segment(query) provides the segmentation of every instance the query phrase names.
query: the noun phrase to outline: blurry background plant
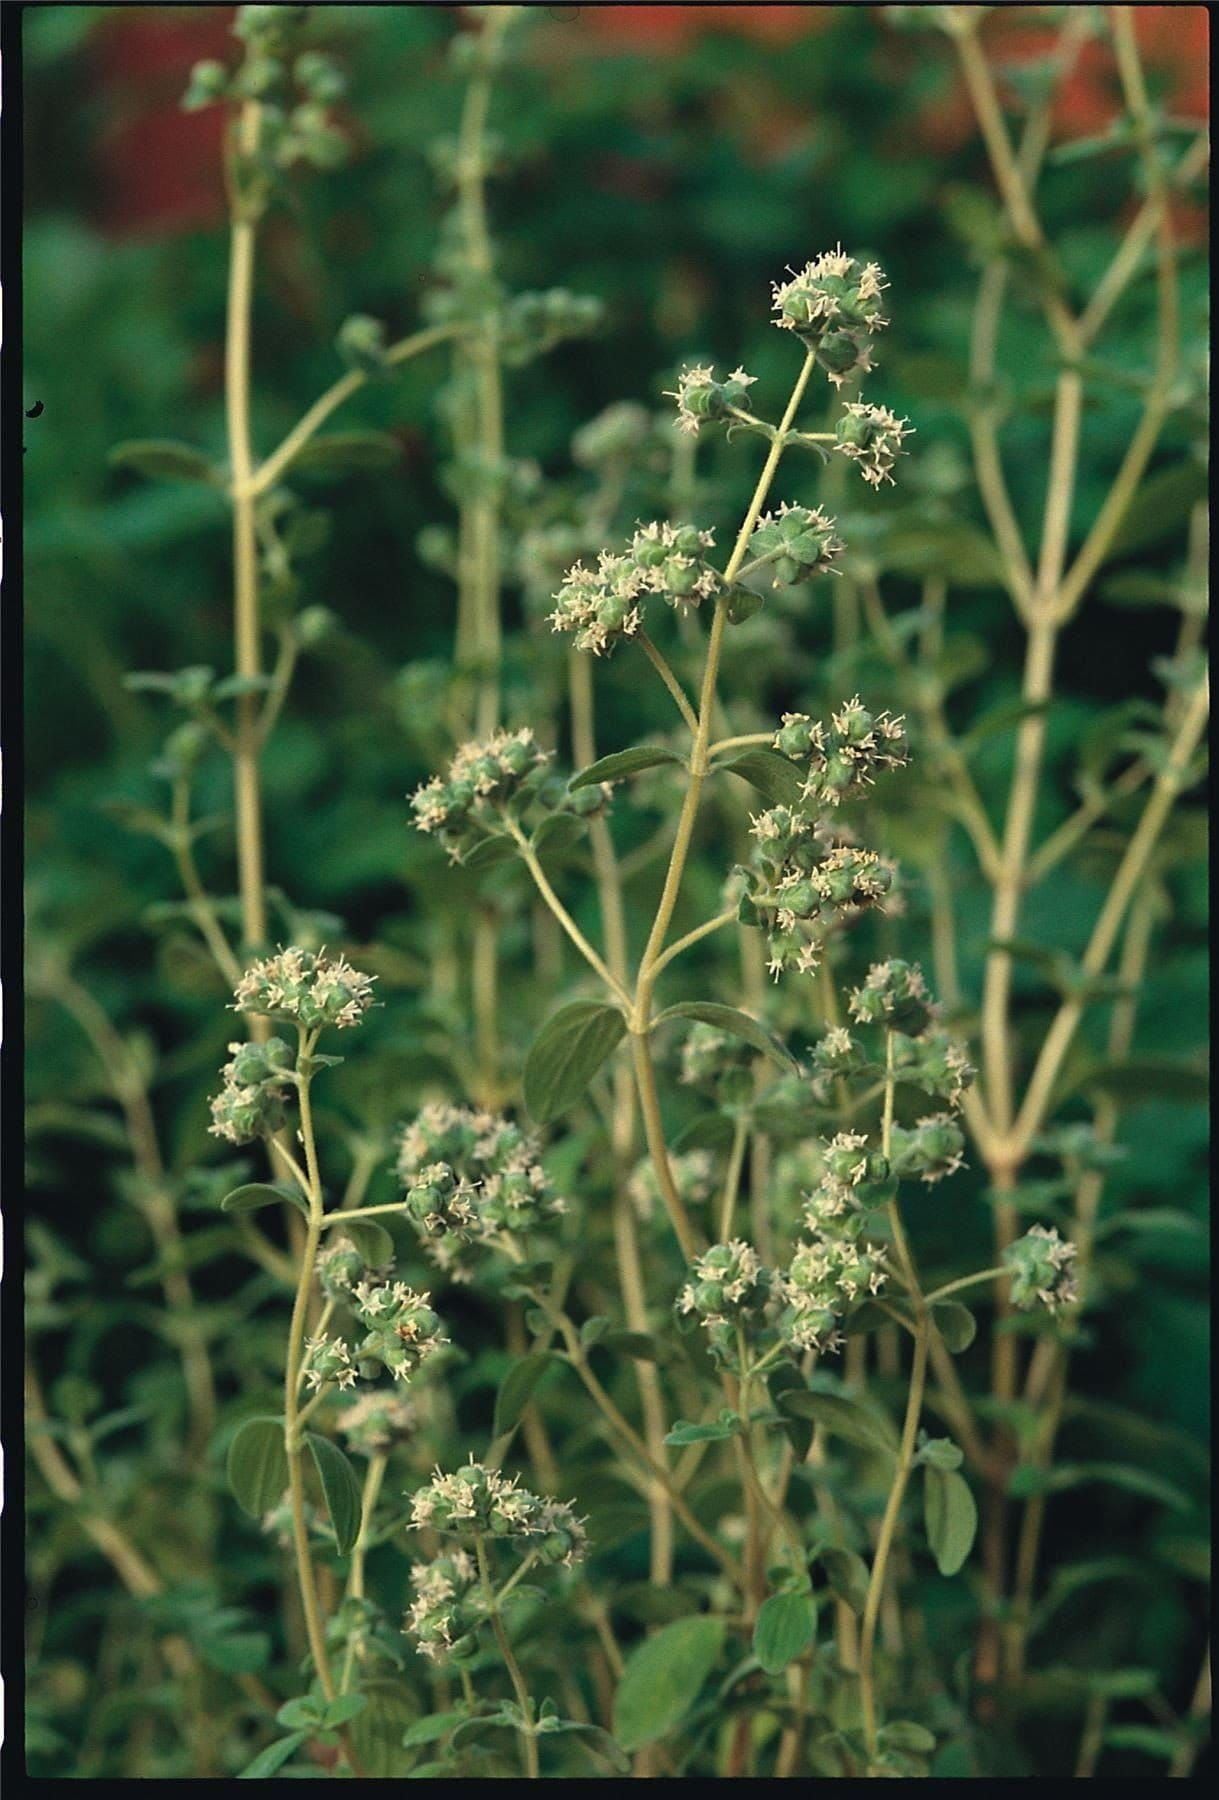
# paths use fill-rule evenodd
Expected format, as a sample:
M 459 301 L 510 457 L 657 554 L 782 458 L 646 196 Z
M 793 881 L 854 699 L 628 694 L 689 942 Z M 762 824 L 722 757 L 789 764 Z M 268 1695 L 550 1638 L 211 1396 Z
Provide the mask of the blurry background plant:
M 431 1100 L 519 1105 L 521 1064 L 570 964 L 517 869 L 449 876 L 437 848 L 407 828 L 404 795 L 445 763 L 467 724 L 531 723 L 581 763 L 582 695 L 543 619 L 562 573 L 667 505 L 724 533 L 741 515 L 753 472 L 738 444 L 674 444 L 669 401 L 681 364 L 743 365 L 770 393 L 790 382 L 791 347 L 766 322 L 768 284 L 839 238 L 878 256 L 900 300 L 901 329 L 882 344 L 880 400 L 916 425 L 896 490 L 874 495 L 843 460 L 788 473 L 792 498 L 828 504 L 850 549 L 842 576 L 775 593 L 735 641 L 729 698 L 755 731 L 791 707 L 824 717 L 851 692 L 909 715 L 918 754 L 869 808 L 868 840 L 903 864 L 900 954 L 924 960 L 981 1069 L 987 1107 L 965 1172 L 913 1210 L 927 1267 L 985 1267 L 1021 1213 L 1086 1233 L 1093 1302 L 1070 1342 L 1000 1330 L 959 1361 L 987 1435 L 984 1588 L 915 1577 L 911 1611 L 881 1624 L 896 1659 L 902 1623 L 968 1663 L 982 1593 L 978 1704 L 928 1680 L 917 1699 L 941 1729 L 938 1774 L 1186 1773 L 1209 1700 L 1205 1645 L 1205 854 L 1199 807 L 1177 808 L 1098 969 L 1086 955 L 1099 907 L 1196 695 L 1205 605 L 1203 8 L 1129 8 L 1149 87 L 1141 106 L 1098 8 L 586 7 L 540 9 L 510 74 L 512 102 L 471 115 L 472 72 L 448 56 L 458 19 L 448 7 L 311 8 L 310 49 L 335 54 L 348 92 L 297 96 L 314 171 L 260 222 L 251 436 L 265 455 L 348 367 L 375 374 L 379 347 L 472 306 L 470 251 L 524 303 L 445 364 L 424 356 L 367 385 L 330 431 L 351 433 L 259 518 L 260 585 L 288 687 L 216 689 L 232 665 L 233 557 L 222 484 L 145 480 L 109 457 L 118 442 L 178 439 L 222 464 L 234 424 L 224 385 L 227 258 L 221 107 L 178 104 L 198 61 L 230 58 L 231 9 L 50 6 L 25 14 L 26 256 L 26 484 L 30 1222 L 31 1478 L 30 1762 L 43 1776 L 234 1774 L 263 1742 L 305 1642 L 275 1540 L 235 1526 L 222 1471 L 227 1440 L 270 1402 L 282 1371 L 284 1257 L 292 1245 L 216 1208 L 233 1177 L 207 1140 L 208 1099 L 234 1025 L 212 957 L 255 941 L 232 844 L 229 759 L 204 750 L 226 708 L 273 707 L 260 756 L 272 940 L 344 943 L 380 981 L 357 1060 L 327 1077 L 325 1128 L 350 1154 L 349 1197 L 392 1198 L 390 1127 Z M 601 1717 L 622 1654 L 649 1624 L 694 1616 L 698 1590 L 649 1591 L 648 1508 L 589 1441 L 579 1389 L 547 1382 L 546 1414 L 576 1449 L 546 1490 L 581 1502 L 605 1612 L 581 1618 L 595 1690 L 564 1701 Z M 444 1323 L 466 1356 L 423 1395 L 429 1431 L 393 1450 L 412 1488 L 443 1440 L 450 1468 L 491 1441 L 497 1390 L 527 1342 L 519 1302 L 478 1285 L 448 1291 Z M 394 1632 L 376 1705 L 352 1725 L 364 1768 L 392 1775 L 428 1759 L 400 1738 L 436 1690 L 393 1679 Z M 614 750 L 672 725 L 624 653 L 598 667 L 598 749 Z M 1043 1081 L 1055 1124 L 1012 1154 L 1011 1064 L 1021 1092 L 1061 1001 L 1087 1011 Z M 209 953 L 196 894 L 174 886 L 182 839 L 144 831 L 188 769 L 200 837 L 187 840 L 217 901 Z M 1034 616 L 1092 532 L 1133 443 L 1140 456 L 1120 519 L 1053 620 Z M 754 1142 L 750 1194 L 798 1195 L 815 1184 L 780 1137 Z M 587 1207 L 614 1184 L 583 1169 L 595 1123 L 580 1116 L 547 1162 Z M 663 770 L 635 784 L 645 823 L 618 848 L 644 872 L 674 802 Z M 402 1552 L 369 1550 L 391 1621 L 410 1601 Z M 689 872 L 702 917 L 717 910 L 727 857 L 709 847 Z M 817 1020 L 765 990 L 757 962 L 749 1004 L 809 1040 Z M 492 245 L 477 242 L 483 198 L 462 135 L 492 162 Z M 653 1364 L 620 1386 L 654 1438 Z M 736 951 L 711 941 L 700 979 L 740 985 Z M 665 1095 L 675 1129 L 698 1116 L 697 1072 Z M 1018 761 L 1042 765 L 1032 808 L 1007 809 Z M 882 1399 L 895 1392 L 896 1353 L 883 1338 L 870 1372 Z M 534 1632 L 531 1665 L 560 1690 L 571 1677 Z M 167 698 L 127 678 L 167 669 L 196 675 Z M 521 1436 L 544 1476 L 549 1439 L 529 1407 Z M 683 1199 L 712 1192 L 694 1135 Z M 609 1255 L 582 1277 L 618 1313 Z M 318 1718 L 301 1716 L 316 1757 L 334 1757 Z M 641 1170 L 631 1208 L 663 1216 Z M 515 1772 L 472 1744 L 471 1773 Z M 1155 255 L 1159 200 L 1175 247 Z M 1035 217 L 1020 198 L 1040 168 Z

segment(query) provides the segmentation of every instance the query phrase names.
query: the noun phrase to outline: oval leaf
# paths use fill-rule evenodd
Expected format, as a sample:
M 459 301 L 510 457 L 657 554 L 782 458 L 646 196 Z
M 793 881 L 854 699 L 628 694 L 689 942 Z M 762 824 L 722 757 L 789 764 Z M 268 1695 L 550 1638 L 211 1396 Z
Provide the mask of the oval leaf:
M 229 1192 L 221 1201 L 221 1210 L 237 1213 L 246 1213 L 255 1211 L 271 1205 L 281 1205 L 286 1202 L 294 1204 L 303 1213 L 307 1215 L 307 1208 L 300 1191 L 290 1184 L 250 1183 L 241 1186 Z
M 615 781 L 650 768 L 666 764 L 685 766 L 684 760 L 678 753 L 664 746 L 638 746 L 602 757 L 572 777 L 568 784 L 569 792 L 592 785 Z
M 527 1109 L 538 1123 L 548 1123 L 562 1114 L 582 1096 L 592 1078 L 626 1032 L 626 1021 L 620 1009 L 595 1001 L 578 1001 L 561 1008 L 544 1026 L 529 1051 L 524 1070 L 524 1096 Z
M 688 1018 L 707 1023 L 746 1042 L 787 1069 L 798 1072 L 799 1065 L 779 1039 L 758 1021 L 738 1009 L 712 1002 L 685 1002 L 665 1009 L 653 1022 L 657 1025 L 679 1018 Z
M 769 1596 L 759 1610 L 753 1637 L 753 1651 L 764 1671 L 770 1674 L 779 1674 L 813 1643 L 816 1620 L 815 1604 L 810 1593 L 780 1593 Z
M 704 1615 L 693 1615 L 673 1622 L 639 1645 L 629 1658 L 615 1696 L 613 1714 L 613 1735 L 625 1751 L 631 1752 L 666 1735 L 688 1714 L 719 1656 L 725 1632 L 724 1620 Z
M 896 1454 L 897 1434 L 889 1418 L 858 1401 L 846 1397 L 799 1388 L 784 1390 L 778 1397 L 778 1406 L 786 1414 L 811 1419 L 827 1432 L 868 1449 L 879 1449 L 889 1454 Z
M 536 1352 L 520 1358 L 510 1367 L 499 1388 L 494 1409 L 493 1434 L 498 1437 L 513 1429 L 519 1420 L 535 1388 L 554 1359 L 549 1352 Z
M 308 1431 L 305 1435 L 320 1480 L 339 1552 L 344 1554 L 351 1549 L 359 1532 L 361 1509 L 361 1486 L 350 1461 L 336 1445 L 314 1433 Z
M 233 1437 L 228 1451 L 226 1470 L 229 1485 L 242 1509 L 258 1520 L 279 1503 L 288 1485 L 288 1467 L 284 1444 L 284 1427 L 282 1419 L 273 1417 L 255 1417 L 244 1422 Z
M 835 1547 L 820 1550 L 818 1559 L 825 1572 L 830 1587 L 836 1597 L 844 1602 L 856 1615 L 862 1615 L 865 1609 L 870 1580 L 868 1566 L 857 1553 L 844 1548 Z
M 941 1574 L 951 1577 L 962 1567 L 973 1545 L 978 1519 L 976 1503 L 967 1482 L 959 1473 L 927 1466 L 924 1478 L 924 1517 L 928 1540 Z
M 316 438 L 302 446 L 290 463 L 298 472 L 328 476 L 376 470 L 391 466 L 401 459 L 401 446 L 398 440 L 388 433 L 377 431 L 352 431 Z
M 108 459 L 112 466 L 131 469 L 150 479 L 165 481 L 180 481 L 213 486 L 218 485 L 217 473 L 205 455 L 190 445 L 170 440 L 134 440 L 118 444 L 110 451 Z
M 750 783 L 772 805 L 794 805 L 801 799 L 804 778 L 798 767 L 777 751 L 759 747 L 718 766 Z
M 342 1235 L 346 1237 L 371 1268 L 378 1269 L 388 1266 L 394 1260 L 395 1248 L 393 1240 L 389 1232 L 375 1221 L 366 1219 L 344 1222 L 340 1228 Z
M 270 1744 L 261 1752 L 238 1774 L 237 1779 L 266 1778 L 274 1775 L 306 1740 L 309 1735 L 307 1731 L 296 1731 Z
M 944 1301 L 934 1304 L 931 1310 L 934 1322 L 946 1346 L 951 1353 L 958 1354 L 969 1348 L 977 1334 L 977 1322 L 972 1312 L 966 1306 L 954 1301 Z

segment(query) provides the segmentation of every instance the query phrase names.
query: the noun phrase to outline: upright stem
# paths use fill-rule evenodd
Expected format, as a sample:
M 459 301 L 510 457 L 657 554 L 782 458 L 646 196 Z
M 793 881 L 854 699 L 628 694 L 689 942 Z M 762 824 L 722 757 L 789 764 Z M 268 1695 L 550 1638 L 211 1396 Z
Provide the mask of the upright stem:
M 521 1734 L 526 1777 L 533 1779 L 540 1777 L 537 1740 L 533 1732 L 533 1709 L 528 1689 L 504 1628 L 491 1578 L 485 1543 L 480 1532 L 475 1537 L 477 1560 L 485 1603 L 499 1650 L 510 1678 L 526 1728 Z

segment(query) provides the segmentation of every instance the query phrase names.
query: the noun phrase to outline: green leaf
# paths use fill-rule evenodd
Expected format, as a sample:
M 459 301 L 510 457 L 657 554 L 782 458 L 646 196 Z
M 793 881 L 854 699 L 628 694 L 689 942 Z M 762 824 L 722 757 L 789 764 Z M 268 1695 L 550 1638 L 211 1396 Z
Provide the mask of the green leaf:
M 337 1229 L 348 1239 L 370 1267 L 376 1269 L 385 1267 L 393 1261 L 395 1254 L 394 1242 L 388 1230 L 372 1219 L 346 1221 Z
M 909 1721 L 893 1721 L 882 1727 L 879 1735 L 882 1746 L 886 1749 L 926 1755 L 933 1752 L 936 1746 L 936 1740 L 932 1732 L 917 1723 Z
M 308 1209 L 303 1197 L 295 1186 L 286 1183 L 252 1183 L 243 1185 L 229 1192 L 220 1202 L 221 1210 L 237 1213 L 248 1213 L 273 1205 L 292 1203 L 307 1217 Z
M 213 486 L 220 486 L 219 474 L 207 457 L 190 445 L 171 440 L 133 440 L 114 445 L 107 458 L 111 466 L 130 469 L 150 479 L 171 482 L 185 482 Z
M 1106 560 L 1113 560 L 1160 542 L 1176 533 L 1196 504 L 1207 497 L 1208 474 L 1202 464 L 1184 459 L 1175 466 L 1152 474 L 1144 480 L 1126 510 L 1110 544 Z
M 244 1422 L 235 1433 L 228 1450 L 226 1469 L 229 1485 L 241 1508 L 252 1517 L 260 1519 L 280 1502 L 288 1485 L 288 1464 L 284 1444 L 284 1424 L 280 1417 L 255 1417 Z
M 626 1019 L 617 1007 L 594 1001 L 577 1001 L 563 1007 L 548 1020 L 534 1041 L 527 1056 L 523 1081 L 525 1104 L 530 1114 L 539 1123 L 550 1123 L 579 1100 L 599 1068 L 621 1040 L 626 1030 Z
M 969 1348 L 977 1335 L 977 1322 L 975 1316 L 966 1306 L 954 1301 L 948 1300 L 935 1303 L 931 1308 L 933 1320 L 948 1350 L 954 1354 L 959 1354 Z
M 798 1072 L 799 1065 L 777 1036 L 751 1016 L 732 1007 L 713 1002 L 683 1002 L 666 1009 L 655 1018 L 654 1025 L 659 1025 L 682 1017 L 704 1022 L 743 1040 L 787 1069 Z
M 428 1744 L 443 1738 L 465 1721 L 468 1715 L 464 1709 L 433 1714 L 417 1720 L 404 1731 L 401 1742 L 404 1749 Z
M 352 473 L 380 470 L 400 462 L 402 451 L 398 439 L 388 433 L 377 431 L 348 431 L 315 438 L 301 447 L 293 457 L 290 466 L 299 473 L 331 477 Z
M 539 854 L 544 849 L 552 852 L 561 852 L 570 848 L 582 837 L 586 829 L 586 821 L 572 812 L 554 812 L 545 817 L 534 832 L 530 841 L 534 851 Z
M 684 759 L 676 752 L 668 747 L 656 745 L 643 745 L 630 748 L 601 758 L 572 777 L 568 783 L 569 792 L 591 785 L 612 782 L 653 767 L 668 764 L 686 766 Z
M 764 1671 L 769 1674 L 778 1674 L 813 1644 L 816 1622 L 816 1607 L 812 1595 L 806 1592 L 772 1594 L 761 1606 L 754 1628 L 753 1651 Z
M 253 1759 L 238 1775 L 239 1779 L 258 1779 L 273 1776 L 306 1740 L 310 1733 L 299 1730 L 270 1744 Z
M 946 1576 L 954 1575 L 963 1565 L 973 1545 L 978 1519 L 976 1503 L 967 1482 L 958 1472 L 929 1466 L 924 1470 L 924 1519 L 929 1544 L 941 1573 Z
M 355 1692 L 339 1695 L 325 1704 L 320 1722 L 324 1728 L 331 1729 L 337 1728 L 347 1723 L 364 1711 L 367 1705 L 367 1699 L 363 1693 Z
M 1073 1464 L 1061 1464 L 1048 1471 L 1026 1463 L 1013 1470 L 1008 1483 L 1008 1492 L 1019 1499 L 1037 1494 L 1061 1492 L 1091 1483 L 1109 1485 L 1162 1504 L 1182 1513 L 1193 1509 L 1191 1499 L 1180 1487 L 1157 1473 L 1128 1465 L 1103 1462 Z
M 416 1717 L 417 1701 L 410 1688 L 400 1681 L 390 1679 L 370 1680 L 365 1678 L 362 1690 L 369 1703 L 352 1724 L 351 1735 L 353 1746 L 366 1777 L 374 1779 L 388 1779 L 403 1775 L 405 1760 L 402 1748 L 403 1733 Z
M 831 1547 L 820 1549 L 817 1558 L 825 1572 L 831 1591 L 858 1615 L 862 1615 L 865 1609 L 870 1580 L 868 1566 L 857 1553 L 843 1548 Z
M 1130 1107 L 1153 1101 L 1166 1101 L 1189 1105 L 1205 1104 L 1209 1096 L 1209 1077 L 1205 1066 L 1197 1061 L 1165 1055 L 1144 1055 L 1136 1057 L 1085 1064 L 1072 1081 L 1062 1089 L 1060 1097 L 1082 1091 L 1090 1096 L 1099 1095 Z
M 498 1437 L 512 1430 L 518 1422 L 536 1386 L 554 1360 L 551 1352 L 535 1352 L 519 1358 L 509 1369 L 500 1385 L 496 1398 L 493 1423 L 493 1435 Z
M 705 1422 L 690 1422 L 679 1419 L 663 1441 L 667 1446 L 682 1447 L 696 1443 L 726 1440 L 736 1435 L 740 1427 L 740 1420 L 737 1414 L 724 1409 L 717 1420 Z
M 613 1712 L 614 1737 L 628 1753 L 663 1737 L 686 1717 L 719 1657 L 725 1634 L 725 1622 L 721 1618 L 694 1614 L 666 1626 L 637 1647 L 628 1660 L 615 1696 Z
M 778 1395 L 778 1405 L 784 1413 L 811 1419 L 829 1433 L 868 1449 L 878 1449 L 892 1455 L 896 1454 L 898 1442 L 896 1430 L 888 1416 L 857 1400 L 804 1388 L 791 1388 Z
M 513 858 L 518 852 L 518 847 L 514 839 L 507 833 L 493 833 L 484 838 L 470 850 L 459 857 L 460 866 L 464 869 L 477 872 Z
M 804 778 L 798 767 L 777 751 L 761 747 L 746 752 L 730 761 L 715 766 L 739 777 L 754 787 L 772 805 L 783 804 L 792 805 L 798 802 L 801 796 Z
M 350 1461 L 336 1445 L 315 1433 L 306 1431 L 305 1435 L 322 1487 L 339 1553 L 344 1554 L 351 1549 L 359 1532 L 361 1509 L 361 1484 Z

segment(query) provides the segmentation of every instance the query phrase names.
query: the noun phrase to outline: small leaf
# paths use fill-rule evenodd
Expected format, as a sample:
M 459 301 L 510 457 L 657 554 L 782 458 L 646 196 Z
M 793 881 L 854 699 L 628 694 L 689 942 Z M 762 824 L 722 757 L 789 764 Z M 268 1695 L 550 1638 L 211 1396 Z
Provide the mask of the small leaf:
M 297 472 L 332 477 L 358 472 L 373 471 L 392 466 L 400 461 L 402 452 L 400 441 L 388 433 L 377 431 L 348 431 L 315 438 L 301 447 L 291 460 L 291 465 Z
M 924 1473 L 924 1517 L 928 1541 L 941 1573 L 946 1576 L 954 1575 L 963 1565 L 972 1547 L 977 1527 L 977 1506 L 968 1484 L 959 1473 L 928 1466 Z
M 818 1560 L 825 1572 L 830 1588 L 856 1615 L 862 1615 L 866 1605 L 870 1579 L 868 1567 L 857 1553 L 843 1548 L 822 1548 L 818 1553 Z
M 793 805 L 801 799 L 804 778 L 798 767 L 781 754 L 771 749 L 758 748 L 746 752 L 728 762 L 716 765 L 748 782 L 772 805 Z
M 228 1450 L 226 1469 L 229 1485 L 242 1509 L 258 1520 L 281 1501 L 288 1484 L 288 1466 L 284 1443 L 283 1419 L 272 1417 L 256 1417 L 245 1421 L 234 1435 Z
M 507 833 L 494 833 L 485 837 L 470 850 L 459 857 L 461 868 L 476 872 L 496 865 L 512 858 L 518 853 L 518 847 L 514 839 Z
M 131 469 L 149 479 L 172 482 L 177 481 L 213 486 L 220 485 L 218 473 L 206 456 L 190 445 L 170 440 L 133 440 L 115 445 L 107 457 L 111 466 Z
M 221 1210 L 236 1213 L 246 1213 L 255 1211 L 271 1205 L 281 1205 L 286 1202 L 294 1204 L 306 1217 L 308 1209 L 303 1197 L 295 1186 L 285 1182 L 281 1184 L 255 1183 L 246 1184 L 229 1192 L 220 1202 Z
M 366 1709 L 367 1699 L 363 1693 L 354 1692 L 337 1696 L 326 1704 L 322 1712 L 321 1723 L 324 1728 L 331 1729 L 337 1728 L 347 1723 Z
M 1152 1471 L 1123 1464 L 1096 1462 L 1097 1463 L 1061 1464 L 1047 1471 L 1030 1464 L 1017 1466 L 1009 1477 L 1008 1492 L 1017 1498 L 1027 1498 L 1037 1494 L 1061 1492 L 1092 1483 L 1109 1485 L 1162 1504 L 1176 1511 L 1185 1512 L 1191 1510 L 1192 1504 L 1187 1494 L 1173 1482 Z
M 238 1773 L 237 1779 L 258 1779 L 273 1776 L 306 1740 L 310 1733 L 299 1730 L 270 1744 L 262 1751 L 243 1769 Z
M 807 1650 L 814 1640 L 817 1607 L 810 1593 L 773 1593 L 761 1606 L 754 1628 L 753 1651 L 764 1671 L 769 1674 L 778 1674 Z
M 888 1417 L 859 1401 L 843 1396 L 800 1388 L 784 1390 L 778 1397 L 778 1405 L 783 1412 L 813 1420 L 827 1432 L 869 1449 L 879 1449 L 891 1455 L 897 1451 L 897 1433 Z
M 909 1752 L 916 1754 L 930 1754 L 935 1750 L 936 1740 L 933 1733 L 925 1727 L 910 1721 L 893 1721 L 883 1726 L 879 1734 L 880 1740 L 885 1749 Z
M 673 1447 L 683 1447 L 691 1444 L 726 1440 L 736 1435 L 740 1428 L 740 1420 L 737 1414 L 724 1409 L 717 1420 L 706 1422 L 690 1422 L 679 1419 L 663 1441 L 667 1445 Z
M 615 1739 L 629 1753 L 666 1735 L 688 1714 L 718 1659 L 725 1635 L 725 1620 L 707 1615 L 692 1615 L 673 1622 L 639 1645 L 629 1657 L 614 1699 L 613 1726 Z
M 685 767 L 685 761 L 678 753 L 668 747 L 656 745 L 641 745 L 602 757 L 572 777 L 568 783 L 569 792 L 588 786 L 615 781 L 647 769 L 666 764 L 672 764 Z
M 601 1002 L 577 1001 L 563 1007 L 548 1020 L 531 1046 L 525 1064 L 523 1085 L 526 1108 L 538 1123 L 550 1123 L 579 1100 L 595 1074 L 626 1033 L 626 1021 L 620 1009 Z
M 401 1739 L 403 1748 L 411 1748 L 432 1743 L 446 1736 L 468 1717 L 465 1709 L 433 1714 L 417 1720 L 406 1728 Z
M 550 1352 L 536 1352 L 520 1358 L 511 1366 L 500 1385 L 496 1398 L 493 1423 L 493 1435 L 498 1437 L 512 1430 L 518 1422 L 536 1386 L 554 1360 Z
M 934 1322 L 948 1350 L 953 1354 L 960 1354 L 972 1344 L 977 1334 L 977 1321 L 972 1312 L 965 1306 L 955 1301 L 948 1300 L 935 1303 L 931 1309 Z
M 369 1266 L 374 1269 L 384 1268 L 394 1260 L 395 1248 L 393 1240 L 388 1230 L 373 1220 L 360 1220 L 344 1221 L 337 1229 L 347 1238 Z
M 658 1025 L 680 1018 L 688 1018 L 707 1023 L 746 1042 L 787 1069 L 798 1072 L 799 1065 L 777 1036 L 749 1015 L 729 1006 L 710 1002 L 683 1002 L 666 1009 L 656 1017 L 654 1024 Z
M 322 1487 L 339 1553 L 344 1554 L 351 1549 L 359 1532 L 361 1509 L 361 1485 L 353 1467 L 345 1454 L 333 1443 L 315 1433 L 306 1431 L 305 1435 Z

